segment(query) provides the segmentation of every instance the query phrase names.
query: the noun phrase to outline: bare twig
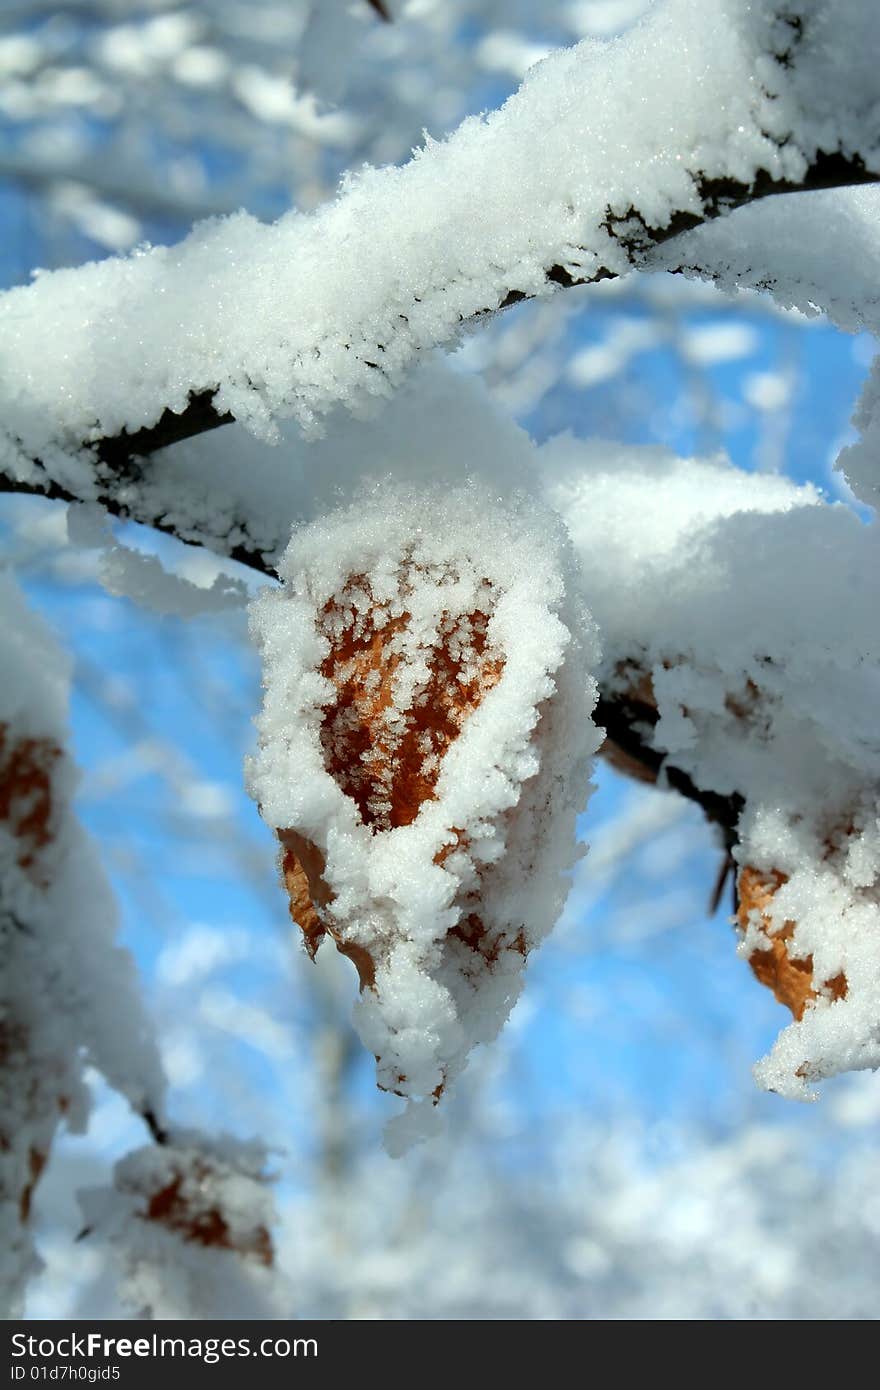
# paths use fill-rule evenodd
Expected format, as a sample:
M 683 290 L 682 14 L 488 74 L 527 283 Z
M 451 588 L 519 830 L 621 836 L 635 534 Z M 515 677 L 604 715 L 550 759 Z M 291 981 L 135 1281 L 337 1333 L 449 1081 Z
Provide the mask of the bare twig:
M 148 1108 L 142 1112 L 143 1119 L 155 1143 L 161 1146 L 165 1145 L 168 1141 L 168 1132 L 160 1123 L 152 1109 Z
M 725 850 L 729 851 L 737 842 L 737 825 L 744 806 L 744 798 L 737 792 L 725 796 L 698 788 L 688 773 L 668 763 L 665 754 L 653 747 L 646 736 L 658 722 L 659 716 L 656 707 L 625 694 L 600 691 L 600 697 L 594 712 L 595 722 L 606 730 L 607 754 L 622 753 L 626 762 L 646 780 L 664 784 L 701 807 L 709 821 L 719 828 Z M 622 765 L 617 758 L 611 757 L 617 767 Z

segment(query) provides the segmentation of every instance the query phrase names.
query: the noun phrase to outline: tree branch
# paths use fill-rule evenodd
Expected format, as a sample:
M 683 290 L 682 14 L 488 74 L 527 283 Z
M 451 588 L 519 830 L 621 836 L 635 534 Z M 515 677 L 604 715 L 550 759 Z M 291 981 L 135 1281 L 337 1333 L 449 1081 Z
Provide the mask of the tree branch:
M 177 527 L 143 504 L 130 485 L 143 476 L 139 462 L 157 451 L 233 422 L 233 414 L 219 411 L 214 404 L 215 391 L 207 390 L 191 394 L 186 408 L 178 413 L 166 408 L 155 424 L 130 433 L 124 430 L 88 446 L 100 466 L 98 492 L 82 497 L 47 476 L 25 481 L 0 473 L 0 493 L 41 496 L 62 502 L 96 501 L 118 519 L 132 520 L 187 543 L 212 549 L 255 571 L 274 578 L 272 557 L 255 542 L 218 543 L 217 538 L 183 535 Z M 880 182 L 880 176 L 867 170 L 861 160 L 837 153 L 819 155 L 798 183 L 774 181 L 763 172 L 748 186 L 729 179 L 704 180 L 698 185 L 703 207 L 701 214 L 678 212 L 664 228 L 650 228 L 632 208 L 625 216 L 608 216 L 605 224 L 634 270 L 647 264 L 651 250 L 751 202 L 775 196 Z M 559 265 L 551 265 L 546 272 L 547 284 L 567 289 L 617 277 L 619 272 L 603 267 L 586 277 L 576 278 Z M 511 289 L 493 306 L 479 311 L 470 322 L 534 297 Z M 240 534 L 249 532 L 246 518 L 236 518 L 235 529 Z M 730 817 L 709 816 L 723 826 Z M 640 760 L 650 767 L 649 749 Z
M 664 782 L 672 789 L 701 807 L 708 820 L 720 829 L 725 850 L 730 851 L 737 842 L 737 825 L 745 804 L 743 796 L 736 792 L 726 796 L 698 788 L 688 773 L 666 762 L 666 755 L 651 745 L 646 736 L 657 723 L 660 716 L 656 707 L 629 695 L 601 691 L 594 714 L 595 723 L 606 730 L 606 742 L 601 751 L 608 761 L 619 770 L 646 782 Z
M 703 205 L 702 214 L 679 211 L 665 228 L 650 228 L 633 208 L 622 216 L 608 215 L 605 225 L 610 235 L 625 252 L 632 270 L 642 269 L 651 250 L 743 206 L 771 196 L 856 186 L 880 182 L 880 175 L 867 171 L 862 160 L 837 154 L 819 156 L 801 182 L 795 183 L 775 182 L 764 172 L 748 187 L 729 179 L 705 180 L 697 185 Z M 233 421 L 232 414 L 219 415 L 213 406 L 211 391 L 192 396 L 186 409 L 178 416 L 166 410 L 156 426 L 133 435 L 124 434 L 100 441 L 98 454 L 109 462 L 134 455 L 142 457 L 178 441 Z M 547 284 L 569 289 L 620 277 L 618 271 L 602 267 L 587 277 L 574 277 L 563 266 L 553 265 L 544 272 Z M 511 289 L 495 306 L 477 312 L 470 323 L 538 296 Z
M 603 226 L 625 252 L 631 269 L 636 270 L 645 268 L 651 251 L 700 226 L 726 215 L 745 205 L 775 196 L 865 185 L 880 182 L 880 175 L 867 169 L 859 157 L 850 157 L 837 152 L 830 154 L 820 153 L 799 182 L 774 180 L 766 171 L 761 171 L 748 186 L 733 179 L 702 179 L 697 181 L 697 191 L 703 206 L 701 214 L 678 211 L 664 228 L 649 227 L 633 207 L 621 217 L 609 213 Z M 601 268 L 588 277 L 574 277 L 561 266 L 551 266 L 546 273 L 547 281 L 566 289 L 619 277 L 619 271 Z M 496 308 L 503 309 L 533 297 L 518 291 L 510 291 Z
M 270 576 L 274 574 L 270 556 L 257 545 L 239 541 L 232 545 L 218 547 L 216 539 L 185 535 L 142 502 L 130 485 L 143 475 L 139 462 L 157 451 L 233 422 L 232 413 L 219 411 L 214 404 L 214 390 L 192 393 L 185 409 L 178 413 L 166 408 L 154 425 L 130 433 L 124 430 L 89 446 L 98 465 L 98 493 L 84 500 L 96 500 L 117 518 L 133 520 L 192 544 L 214 548 L 247 567 Z M 629 265 L 635 270 L 646 264 L 652 249 L 750 202 L 784 194 L 813 191 L 877 182 L 878 176 L 868 171 L 860 159 L 835 154 L 819 156 L 798 184 L 781 183 L 762 173 L 748 187 L 729 179 L 704 180 L 699 186 L 703 213 L 680 212 L 663 228 L 649 228 L 633 209 L 623 217 L 607 215 L 606 228 L 626 254 Z M 0 493 L 31 494 L 69 503 L 83 499 L 47 475 L 23 482 L 0 472 Z M 548 285 L 570 288 L 616 277 L 619 273 L 604 267 L 578 280 L 562 267 L 554 264 L 545 272 Z M 533 297 L 511 289 L 492 307 L 479 311 L 470 322 Z M 236 531 L 247 535 L 247 520 L 237 520 Z
M 697 189 L 703 206 L 700 214 L 680 210 L 664 228 L 649 227 L 633 208 L 623 215 L 608 214 L 604 226 L 618 247 L 624 250 L 629 268 L 637 270 L 648 265 L 650 252 L 703 224 L 715 220 L 747 204 L 776 196 L 879 183 L 880 175 L 867 170 L 861 158 L 835 153 L 819 155 L 798 183 L 774 180 L 763 170 L 748 186 L 728 178 L 697 181 Z M 173 444 L 233 422 L 234 416 L 214 407 L 214 389 L 192 393 L 184 410 L 176 413 L 166 408 L 155 425 L 130 433 L 126 431 L 102 439 L 93 446 L 97 459 L 126 480 L 126 469 L 131 459 L 146 457 Z M 575 277 L 561 265 L 550 265 L 545 272 L 547 286 L 568 289 L 619 277 L 620 272 L 603 266 L 584 277 Z M 518 290 L 509 290 L 493 305 L 480 310 L 462 325 L 474 325 L 485 317 L 537 296 Z M 36 495 L 64 496 L 39 483 L 21 484 L 0 475 L 0 491 L 30 492 Z M 109 489 L 100 499 L 114 515 L 129 516 L 128 510 L 114 510 Z M 152 517 L 132 517 L 150 526 L 158 525 Z M 377 344 L 376 357 L 382 354 Z M 243 556 L 242 563 L 252 563 Z
M 125 521 L 133 521 L 169 536 L 187 545 L 210 550 L 271 578 L 277 577 L 270 558 L 258 546 L 244 543 L 224 544 L 215 537 L 203 537 L 182 534 L 176 525 L 167 521 L 162 513 L 155 513 L 144 507 L 121 500 L 114 488 L 102 488 L 88 497 L 79 496 L 64 486 L 47 477 L 44 482 L 37 483 L 12 479 L 0 473 L 0 494 L 31 496 L 68 503 L 91 502 L 103 506 L 110 515 Z M 126 483 L 131 484 L 137 478 L 137 465 L 126 453 Z M 218 417 L 213 425 L 205 425 L 204 430 L 228 423 L 225 419 Z M 246 522 L 236 524 L 236 530 L 247 532 Z M 178 438 L 185 438 L 199 431 L 191 430 Z
M 181 540 L 185 544 L 209 547 L 267 577 L 276 577 L 270 556 L 254 543 L 218 544 L 216 538 L 205 539 L 181 534 L 173 524 L 137 505 L 119 499 L 119 485 L 136 481 L 140 472 L 137 461 L 174 444 L 233 422 L 233 415 L 216 410 L 213 390 L 192 394 L 186 408 L 178 414 L 166 409 L 154 426 L 105 438 L 92 447 L 106 483 L 94 499 L 119 519 L 133 520 Z M 835 154 L 819 156 L 799 183 L 781 183 L 763 173 L 748 187 L 729 179 L 705 181 L 699 185 L 703 213 L 679 212 L 665 228 L 649 228 L 633 209 L 623 217 L 607 216 L 607 229 L 624 251 L 633 270 L 645 264 L 651 250 L 739 207 L 767 197 L 878 182 L 878 176 L 865 169 L 863 161 Z M 664 755 L 650 745 L 642 731 L 656 723 L 657 713 L 653 707 L 606 692 L 601 695 L 596 712 L 597 722 L 608 731 L 606 750 L 611 760 L 629 764 L 628 770 L 655 782 L 662 776 L 668 785 L 701 807 L 709 820 L 720 828 L 727 849 L 736 843 L 736 826 L 744 804 L 738 792 L 724 798 L 696 787 L 689 775 L 676 767 L 666 765 Z M 70 503 L 82 499 L 47 476 L 43 483 L 17 481 L 0 474 L 0 492 L 36 495 Z M 618 272 L 602 267 L 588 277 L 576 278 L 556 264 L 546 271 L 546 282 L 566 289 L 616 277 Z M 513 289 L 496 306 L 478 312 L 475 320 L 533 297 Z M 235 530 L 247 534 L 247 523 L 237 520 Z
M 877 182 L 880 173 L 865 166 L 878 137 L 871 93 L 837 86 L 841 68 L 815 59 L 822 49 L 821 11 L 806 21 L 786 0 L 778 0 L 758 17 L 747 4 L 723 34 L 739 52 L 730 74 L 720 71 L 716 110 L 703 106 L 698 63 L 683 66 L 680 102 L 659 133 L 651 113 L 664 108 L 667 87 L 656 80 L 678 53 L 670 26 L 648 20 L 633 47 L 559 54 L 498 113 L 464 126 L 435 148 L 432 144 L 399 171 L 374 171 L 312 219 L 292 218 L 241 239 L 241 229 L 200 228 L 180 246 L 144 262 L 144 274 L 126 275 L 122 301 L 114 292 L 124 279 L 102 274 L 80 340 L 65 338 L 66 356 L 49 360 L 51 381 L 74 374 L 53 428 L 66 451 L 79 433 L 99 467 L 97 483 L 110 493 L 117 473 L 124 489 L 129 461 L 228 422 L 236 415 L 317 417 L 340 401 L 373 396 L 372 372 L 395 382 L 418 351 L 448 342 L 483 317 L 538 295 L 606 280 L 649 265 L 652 252 L 692 229 L 766 197 Z M 25 290 L 10 311 L 13 340 L 25 326 L 26 362 L 9 359 L 10 388 L 17 412 L 53 410 L 40 393 L 40 338 L 27 330 L 28 314 L 45 315 L 55 285 Z M 654 168 L 644 194 L 631 191 L 624 143 L 619 170 L 586 157 L 582 179 L 565 165 L 559 185 L 539 172 L 569 157 L 573 141 L 602 148 L 623 137 L 642 141 L 642 154 Z M 623 104 L 556 103 L 553 62 L 560 63 L 570 86 L 572 61 L 585 91 L 593 78 L 644 90 L 643 109 L 630 129 Z M 81 388 L 80 354 L 118 352 L 144 326 L 134 367 L 122 359 L 115 375 L 102 368 L 87 396 Z M 168 335 L 180 327 L 155 312 L 166 289 L 179 297 L 189 275 L 193 281 L 187 332 L 173 345 L 149 330 L 156 321 Z M 48 457 L 51 433 L 37 427 L 13 443 L 19 476 L 46 451 L 46 476 L 60 476 Z M 787 93 L 792 99 L 782 121 L 772 119 L 742 86 L 752 81 L 748 63 L 767 58 L 775 75 L 760 84 L 768 112 Z M 506 169 L 514 153 L 539 173 L 522 187 L 526 200 L 516 221 Z M 154 422 L 133 431 L 117 427 L 127 386 L 138 395 L 137 417 Z M 278 286 L 277 302 L 251 297 L 244 247 L 263 281 Z M 838 150 L 826 153 L 830 115 L 823 115 L 829 83 L 839 112 Z M 165 352 L 174 352 L 175 384 L 191 390 L 170 409 Z M 458 232 L 463 236 L 462 258 L 424 254 L 434 241 L 442 247 Z M 475 179 L 489 212 L 471 245 Z M 549 227 L 541 220 L 547 196 L 557 211 Z M 304 265 L 302 291 L 285 266 Z M 249 332 L 248 314 L 261 305 L 257 334 Z M 218 274 L 211 274 L 207 251 L 217 248 Z M 658 208 L 670 208 L 665 225 L 653 225 Z M 717 35 L 702 56 L 711 63 Z M 439 192 L 430 193 L 435 165 Z
M 98 461 L 115 470 L 124 470 L 130 460 L 147 457 L 156 451 L 233 422 L 234 416 L 228 412 L 220 413 L 215 407 L 213 390 L 191 394 L 186 408 L 183 412 L 175 413 L 166 408 L 155 425 L 130 433 L 123 431 L 119 435 L 105 437 L 96 444 L 95 453 Z

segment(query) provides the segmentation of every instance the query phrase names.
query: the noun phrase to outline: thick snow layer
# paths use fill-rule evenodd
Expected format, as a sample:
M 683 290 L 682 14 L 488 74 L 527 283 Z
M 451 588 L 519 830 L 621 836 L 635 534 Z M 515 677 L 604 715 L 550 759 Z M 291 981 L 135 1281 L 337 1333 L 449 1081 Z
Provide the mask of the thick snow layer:
M 115 945 L 116 908 L 94 850 L 71 811 L 75 775 L 64 749 L 69 668 L 51 633 L 28 609 L 13 582 L 0 572 L 0 891 L 0 1256 L 0 1307 L 14 1310 L 33 1258 L 27 1221 L 32 1193 L 61 1119 L 75 1127 L 83 1123 L 88 1105 L 82 1077 L 84 1064 L 94 1065 L 139 1110 L 160 1108 L 163 1086 L 157 1051 L 143 1010 L 130 957 Z
M 811 486 L 799 487 L 780 477 L 740 472 L 724 460 L 681 460 L 659 448 L 637 449 L 559 437 L 538 450 L 536 461 L 551 504 L 565 516 L 578 552 L 582 586 L 603 637 L 605 680 L 614 683 L 616 663 L 645 656 L 672 701 L 677 681 L 697 680 L 686 668 L 715 668 L 732 698 L 752 680 L 787 720 L 796 717 L 812 725 L 818 748 L 868 775 L 880 772 L 880 753 L 872 707 L 878 668 L 876 617 L 880 600 L 877 530 L 862 524 L 847 506 L 826 504 Z M 711 750 L 699 741 L 691 718 L 670 716 L 657 733 L 676 755 L 698 745 L 701 772 L 718 790 L 731 791 L 740 772 L 710 767 Z M 769 795 L 782 770 L 778 764 L 766 768 L 766 790 Z M 689 706 L 698 695 L 681 687 L 680 704 Z
M 196 539 L 227 554 L 240 545 L 276 564 L 289 541 L 292 523 L 312 521 L 348 497 L 364 478 L 393 475 L 411 483 L 459 482 L 477 469 L 482 477 L 496 479 L 501 488 L 532 484 L 533 446 L 528 436 L 513 422 L 490 407 L 481 382 L 455 373 L 428 353 L 390 399 L 375 402 L 367 418 L 356 418 L 340 407 L 330 415 L 324 436 L 305 439 L 295 426 L 288 425 L 278 446 L 272 448 L 237 424 L 193 438 L 155 454 L 142 480 L 129 482 L 117 495 L 137 515 L 160 516 L 184 539 Z M 90 531 L 89 543 L 100 544 L 103 538 Z
M 273 1268 L 274 1254 L 269 1231 L 275 1212 L 265 1170 L 267 1155 L 262 1146 L 225 1137 L 210 1138 L 191 1131 L 174 1131 L 162 1146 L 144 1146 L 117 1162 L 111 1189 L 90 1189 L 79 1194 L 89 1240 L 107 1250 L 119 1279 L 119 1297 L 135 1316 L 157 1319 L 216 1319 L 230 1316 L 259 1319 L 283 1317 L 290 1307 L 289 1294 Z
M 326 931 L 358 965 L 363 989 L 355 1018 L 362 1038 L 377 1057 L 380 1085 L 411 1099 L 437 1098 L 461 1069 L 471 1047 L 496 1035 L 518 994 L 525 957 L 553 925 L 565 894 L 563 871 L 575 858 L 574 822 L 587 797 L 590 758 L 601 738 L 591 721 L 597 653 L 591 619 L 576 597 L 568 547 L 558 521 L 529 497 L 501 497 L 475 482 L 454 488 L 378 483 L 348 506 L 295 532 L 279 568 L 284 588 L 262 593 L 252 605 L 252 629 L 262 648 L 266 694 L 249 784 L 267 822 L 279 831 L 292 911 L 313 951 Z
M 880 678 L 880 558 L 876 526 L 865 527 L 845 505 L 828 505 L 809 487 L 740 472 L 725 462 L 680 460 L 659 450 L 633 450 L 561 437 L 537 451 L 551 503 L 565 516 L 577 551 L 582 585 L 603 639 L 602 690 L 656 706 L 656 722 L 642 734 L 703 790 L 746 798 L 735 855 L 740 865 L 785 877 L 765 914 L 752 910 L 741 949 L 746 958 L 768 949 L 771 936 L 787 932 L 787 956 L 811 970 L 815 996 L 756 1071 L 763 1086 L 807 1098 L 810 1082 L 836 1072 L 880 1065 L 880 828 L 877 793 L 880 771 L 876 710 Z M 846 981 L 844 997 L 824 985 L 841 977 Z
M 191 392 L 216 391 L 216 405 L 265 437 L 273 437 L 278 419 L 292 416 L 308 426 L 339 401 L 354 408 L 390 391 L 421 349 L 455 340 L 462 322 L 497 305 L 511 292 L 549 294 L 546 271 L 558 265 L 577 277 L 629 270 L 639 227 L 663 228 L 679 212 L 702 214 L 699 180 L 733 179 L 747 186 L 761 170 L 778 179 L 799 180 L 818 150 L 857 151 L 872 168 L 880 161 L 875 63 L 878 16 L 867 0 L 797 0 L 757 7 L 745 0 L 664 0 L 624 37 L 605 43 L 591 40 L 553 54 L 529 70 L 520 90 L 495 114 L 468 120 L 443 143 L 427 142 L 404 168 L 367 169 L 347 180 L 336 201 L 311 216 L 292 211 L 270 227 L 243 213 L 200 225 L 178 247 L 142 249 L 130 257 L 48 274 L 0 299 L 0 466 L 19 476 L 35 476 L 35 458 L 60 481 L 87 498 L 93 470 L 82 443 L 155 423 L 165 408 L 182 411 Z

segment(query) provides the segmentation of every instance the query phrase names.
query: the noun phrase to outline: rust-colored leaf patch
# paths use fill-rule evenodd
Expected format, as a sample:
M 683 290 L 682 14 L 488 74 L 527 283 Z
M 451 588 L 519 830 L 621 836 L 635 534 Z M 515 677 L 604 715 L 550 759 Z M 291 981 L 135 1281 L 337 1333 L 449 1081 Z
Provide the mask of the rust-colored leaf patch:
M 262 1265 L 272 1266 L 274 1255 L 271 1237 L 266 1227 L 261 1225 L 245 1233 L 233 1232 L 221 1211 L 215 1206 L 203 1208 L 187 1198 L 183 1175 L 179 1175 L 151 1196 L 141 1219 L 157 1223 L 177 1233 L 185 1240 L 205 1247 L 236 1251 L 240 1254 L 255 1257 Z M 210 1176 L 210 1171 L 205 1165 L 197 1165 L 189 1176 L 189 1181 L 196 1184 Z
M 376 604 L 364 615 L 349 605 L 352 589 L 363 590 L 367 582 L 360 576 L 351 579 L 340 595 L 324 608 L 321 627 L 331 641 L 331 649 L 321 666 L 321 674 L 332 681 L 337 693 L 326 709 L 320 732 L 327 767 L 342 790 L 356 802 L 364 822 L 379 831 L 411 824 L 424 801 L 433 797 L 442 759 L 470 715 L 502 675 L 503 659 L 487 651 L 488 613 L 478 611 L 444 623 L 433 647 L 424 654 L 426 673 L 408 706 L 401 709 L 395 698 L 395 683 L 413 655 L 407 644 L 411 614 L 391 615 L 386 605 Z
M 370 585 L 361 575 L 352 577 L 320 615 L 319 628 L 330 642 L 330 650 L 321 665 L 321 674 L 332 682 L 336 692 L 326 707 L 319 729 L 326 767 L 342 791 L 356 803 L 363 822 L 377 833 L 412 824 L 424 803 L 434 798 L 443 758 L 468 719 L 503 675 L 504 659 L 489 647 L 488 628 L 491 593 L 487 585 L 487 608 L 454 619 L 445 614 L 430 646 L 416 651 L 411 638 L 411 613 L 390 613 L 388 603 L 363 604 Z M 324 877 L 325 863 L 320 849 L 295 830 L 278 831 L 282 849 L 282 871 L 290 902 L 290 911 L 312 958 L 327 931 L 357 968 L 361 989 L 375 986 L 375 962 L 365 946 L 342 940 L 326 911 L 333 897 Z M 439 863 L 460 845 L 462 832 L 451 826 L 449 844 L 434 860 Z M 456 933 L 476 950 L 478 935 L 473 925 Z M 402 701 L 396 684 L 409 674 L 408 700 Z M 419 674 L 415 678 L 403 669 L 417 660 Z
M 772 943 L 768 948 L 751 952 L 749 963 L 758 980 L 772 991 L 778 1001 L 788 1007 L 796 1020 L 800 1021 L 808 1004 L 821 995 L 834 1000 L 845 998 L 847 993 L 847 981 L 843 972 L 823 982 L 818 989 L 814 987 L 812 954 L 799 958 L 790 954 L 789 945 L 795 931 L 795 923 L 787 920 L 780 929 L 772 930 L 769 908 L 775 893 L 787 880 L 787 876 L 778 870 L 762 871 L 747 865 L 739 873 L 737 921 L 742 930 L 747 929 L 751 912 L 756 910 L 760 914 L 762 927 Z
M 50 843 L 52 836 L 52 774 L 61 751 L 53 741 L 43 738 L 13 738 L 7 726 L 0 723 L 0 819 L 18 843 L 18 865 L 25 870 L 32 870 L 38 856 Z

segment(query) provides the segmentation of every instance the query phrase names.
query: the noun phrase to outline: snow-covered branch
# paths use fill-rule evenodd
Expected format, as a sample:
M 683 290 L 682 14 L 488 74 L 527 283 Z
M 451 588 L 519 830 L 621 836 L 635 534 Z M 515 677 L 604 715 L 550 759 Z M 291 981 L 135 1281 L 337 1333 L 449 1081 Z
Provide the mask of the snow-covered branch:
M 624 39 L 559 51 L 530 71 L 519 92 L 490 117 L 466 121 L 446 142 L 428 142 L 403 169 L 368 169 L 347 181 L 336 201 L 313 215 L 291 213 L 269 227 L 244 214 L 199 226 L 182 244 L 46 276 L 0 300 L 3 427 L 0 468 L 16 487 L 47 491 L 52 484 L 86 500 L 118 495 L 128 461 L 234 418 L 268 439 L 276 436 L 279 419 L 293 418 L 310 430 L 339 402 L 355 410 L 394 389 L 422 350 L 458 341 L 464 326 L 506 305 L 650 265 L 652 249 L 747 202 L 770 195 L 876 179 L 880 166 L 880 130 L 868 6 L 811 0 L 775 5 L 760 14 L 740 0 L 668 0 Z
M 651 251 L 679 238 L 683 234 L 749 204 L 780 194 L 803 193 L 877 183 L 880 175 L 867 169 L 859 156 L 819 155 L 799 181 L 777 180 L 761 174 L 748 184 L 727 180 L 698 181 L 701 213 L 678 212 L 664 228 L 649 227 L 633 211 L 626 217 L 608 221 L 608 230 L 627 258 L 627 269 L 651 269 Z M 172 445 L 233 422 L 233 411 L 221 411 L 216 404 L 217 389 L 191 391 L 181 411 L 165 407 L 155 424 L 102 437 L 87 447 L 97 462 L 98 490 L 85 495 L 102 503 L 110 513 L 176 535 L 172 526 L 125 500 L 126 485 L 140 470 L 136 462 Z M 495 306 L 479 309 L 459 325 L 462 330 L 484 317 L 554 289 L 590 285 L 626 272 L 601 266 L 587 276 L 577 276 L 561 265 L 551 265 L 545 272 L 546 286 L 532 294 L 518 289 L 509 290 Z M 84 500 L 84 495 L 66 488 L 42 469 L 37 474 L 22 478 L 0 472 L 0 492 L 36 495 L 64 501 Z M 265 573 L 269 571 L 260 553 L 243 543 L 235 548 L 233 559 Z M 669 268 L 712 278 L 712 267 L 691 263 L 683 267 L 671 264 Z M 376 356 L 387 349 L 376 345 Z

